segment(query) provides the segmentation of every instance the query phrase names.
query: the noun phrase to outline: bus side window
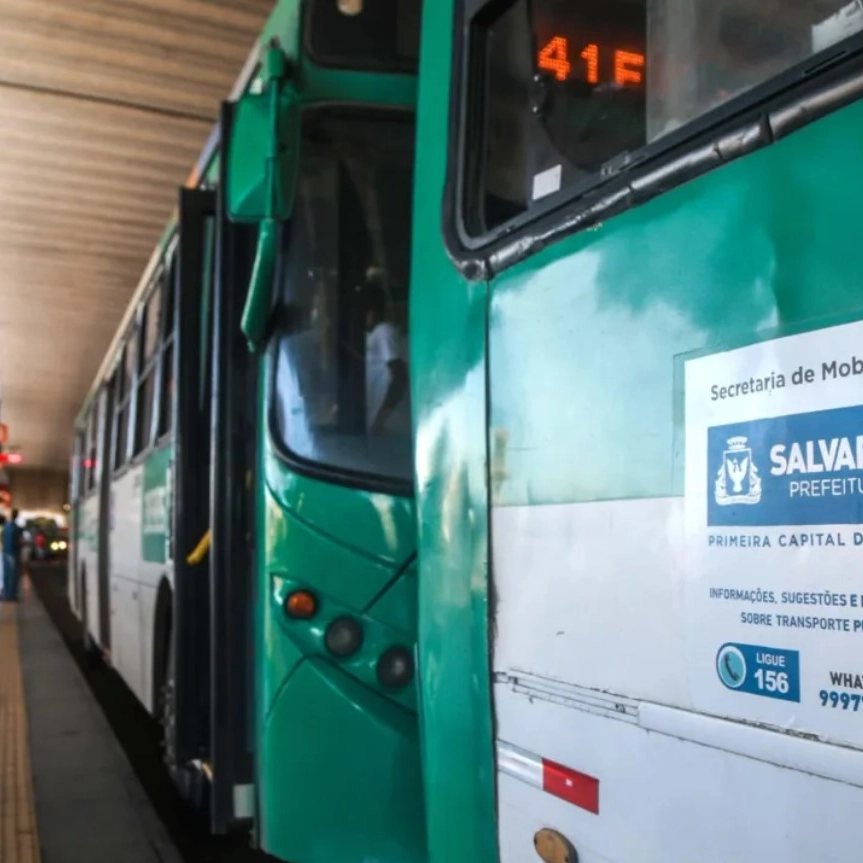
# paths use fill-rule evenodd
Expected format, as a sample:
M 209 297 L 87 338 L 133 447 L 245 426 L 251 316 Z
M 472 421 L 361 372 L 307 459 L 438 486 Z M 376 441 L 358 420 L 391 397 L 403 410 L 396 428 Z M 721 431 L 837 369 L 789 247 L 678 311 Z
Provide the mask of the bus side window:
M 161 359 L 160 370 L 161 380 L 158 412 L 157 437 L 159 438 L 168 433 L 173 427 L 172 406 L 174 383 L 174 313 L 176 266 L 175 258 L 172 258 L 168 268 L 162 293 L 164 303 L 161 323 L 160 342 Z
M 137 400 L 135 454 L 142 452 L 149 446 L 151 438 L 157 368 L 159 353 L 159 340 L 162 311 L 162 279 L 160 275 L 146 305 L 141 330 L 143 338 L 142 343 L 143 352 L 141 377 L 137 387 Z
M 115 434 L 114 469 L 118 470 L 124 466 L 128 460 L 129 440 L 129 427 L 131 416 L 132 401 L 131 397 L 135 384 L 138 349 L 137 348 L 137 334 L 133 327 L 128 337 L 122 353 L 122 358 L 117 373 L 119 382 L 115 418 Z

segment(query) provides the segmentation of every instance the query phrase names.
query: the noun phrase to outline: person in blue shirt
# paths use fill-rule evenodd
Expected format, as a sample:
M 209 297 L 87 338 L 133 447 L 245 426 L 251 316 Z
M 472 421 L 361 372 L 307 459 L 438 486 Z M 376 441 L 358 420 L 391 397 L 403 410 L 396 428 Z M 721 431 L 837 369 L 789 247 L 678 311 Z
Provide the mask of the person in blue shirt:
M 17 524 L 18 510 L 14 508 L 10 518 L 2 528 L 3 560 L 3 597 L 6 602 L 17 602 L 21 531 Z

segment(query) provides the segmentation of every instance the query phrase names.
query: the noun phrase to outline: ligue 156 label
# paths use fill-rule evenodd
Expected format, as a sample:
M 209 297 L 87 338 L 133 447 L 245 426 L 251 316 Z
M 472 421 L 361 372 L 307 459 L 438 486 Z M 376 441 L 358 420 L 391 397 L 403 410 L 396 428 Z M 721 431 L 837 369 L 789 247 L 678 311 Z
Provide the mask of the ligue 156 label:
M 720 680 L 726 688 L 738 692 L 795 702 L 800 702 L 800 684 L 799 655 L 797 651 L 739 643 L 726 643 L 718 650 L 716 658 L 716 669 Z

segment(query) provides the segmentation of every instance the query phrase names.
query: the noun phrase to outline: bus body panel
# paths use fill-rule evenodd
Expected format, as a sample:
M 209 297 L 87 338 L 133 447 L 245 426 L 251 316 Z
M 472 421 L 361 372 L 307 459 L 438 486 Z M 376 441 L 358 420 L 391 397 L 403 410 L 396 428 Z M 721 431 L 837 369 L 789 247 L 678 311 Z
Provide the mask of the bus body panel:
M 99 518 L 100 496 L 98 492 L 92 492 L 79 502 L 77 571 L 76 576 L 79 581 L 79 597 L 82 606 L 79 613 L 86 624 L 87 632 L 95 643 L 98 639 L 98 621 L 99 597 L 98 566 Z
M 605 863 L 609 861 L 660 861 L 674 859 L 724 863 L 730 859 L 750 863 L 773 860 L 777 847 L 785 853 L 781 858 L 798 863 L 814 860 L 856 861 L 863 830 L 853 814 L 861 799 L 860 786 L 824 778 L 721 748 L 724 720 L 706 719 L 705 743 L 680 738 L 676 723 L 658 731 L 533 696 L 533 702 L 503 686 L 495 692 L 502 738 L 517 738 L 528 728 L 546 757 L 599 780 L 599 811 L 596 815 L 509 772 L 501 772 L 498 783 L 500 862 L 509 863 L 535 859 L 534 838 L 539 830 L 551 828 L 566 836 L 577 849 L 579 863 Z M 776 732 L 752 729 L 752 749 L 771 752 Z M 499 763 L 507 765 L 512 753 L 504 745 L 498 749 Z M 787 748 L 821 745 L 789 738 Z M 860 776 L 859 756 L 853 765 Z
M 153 699 L 153 664 L 157 589 L 163 578 L 171 582 L 172 574 L 166 554 L 167 540 L 166 504 L 171 446 L 163 444 L 125 471 L 109 480 L 110 505 L 107 510 L 108 524 L 99 525 L 100 495 L 94 491 L 77 505 L 77 579 L 86 574 L 86 609 L 74 609 L 79 616 L 87 620 L 89 634 L 94 644 L 99 644 L 99 614 L 98 551 L 100 530 L 108 531 L 110 547 L 110 607 L 112 639 L 110 658 L 113 666 L 150 713 L 157 709 Z
M 148 453 L 142 465 L 140 500 L 131 502 L 140 511 L 139 532 L 136 540 L 139 556 L 137 568 L 138 592 L 138 617 L 140 629 L 141 701 L 154 716 L 159 706 L 156 702 L 153 661 L 157 651 L 156 640 L 167 635 L 157 631 L 156 610 L 159 587 L 163 581 L 172 587 L 174 574 L 169 550 L 168 535 L 169 527 L 168 514 L 173 448 L 170 440 L 162 443 Z
M 424 2 L 419 85 L 411 274 L 411 357 L 419 568 L 419 656 L 423 773 L 426 802 L 429 859 L 438 863 L 476 863 L 497 858 L 496 788 L 489 652 L 491 602 L 489 591 L 489 511 L 488 392 L 486 368 L 488 309 L 487 283 L 467 280 L 450 259 L 441 234 L 441 204 L 451 168 L 448 150 L 455 0 Z
M 302 792 L 289 807 L 266 796 L 260 826 L 264 845 L 286 860 L 351 859 L 358 848 L 374 849 L 374 860 L 417 861 L 425 860 L 423 804 L 416 715 L 400 705 L 396 705 L 356 681 L 326 660 L 312 658 L 302 661 L 279 691 L 263 734 L 260 754 L 262 779 L 266 784 L 284 780 L 274 774 L 287 774 Z M 368 776 L 368 782 L 360 785 L 347 777 Z M 333 815 L 338 812 L 338 829 L 334 829 Z M 317 730 L 313 736 L 308 734 L 309 725 Z M 300 712 L 296 705 L 308 706 Z
M 274 418 L 276 349 L 261 356 L 257 499 L 256 706 L 258 837 L 262 849 L 280 858 L 309 863 L 339 858 L 418 863 L 426 859 L 425 816 L 422 804 L 416 675 L 404 687 L 387 691 L 377 677 L 377 662 L 388 648 L 399 646 L 413 654 L 416 637 L 415 509 L 407 481 L 404 496 L 374 489 L 378 482 L 359 473 L 347 479 L 334 465 L 305 462 L 283 448 Z M 416 76 L 317 65 L 304 53 L 300 25 L 300 2 L 279 2 L 264 33 L 267 38 L 277 32 L 284 51 L 299 64 L 298 93 L 304 118 L 323 114 L 355 116 L 388 113 L 405 120 L 416 105 Z M 342 660 L 330 655 L 323 640 L 328 626 L 344 615 L 361 622 L 364 642 L 355 655 Z M 321 605 L 313 621 L 291 620 L 283 605 L 291 590 L 312 589 Z M 359 239 L 354 250 L 346 242 L 335 257 L 309 261 L 310 266 L 325 265 L 338 273 L 350 257 L 362 254 Z M 365 211 L 355 211 L 367 231 L 381 232 Z M 358 310 L 342 306 L 327 313 L 333 322 Z M 299 149 L 298 174 L 304 171 L 304 150 L 305 138 Z M 288 267 L 292 248 L 283 255 Z M 364 194 L 378 194 L 371 186 Z
M 756 424 L 766 417 L 787 448 L 811 410 L 860 404 L 860 387 L 853 377 L 855 334 L 842 326 L 863 318 L 863 268 L 855 216 L 863 175 L 857 144 L 863 124 L 863 104 L 857 103 L 818 121 L 782 141 L 586 231 L 560 241 L 491 281 L 489 350 L 494 635 L 492 647 L 498 771 L 498 833 L 501 861 L 525 860 L 540 828 L 556 829 L 572 843 L 583 863 L 636 863 L 664 860 L 855 860 L 863 829 L 849 814 L 863 802 L 863 743 L 854 709 L 854 676 L 831 705 L 831 695 L 854 665 L 854 537 L 863 509 L 841 485 L 834 507 L 839 523 L 779 499 L 779 455 Z M 827 417 L 813 433 L 829 452 L 843 419 Z M 797 591 L 829 595 L 823 607 L 804 607 Z M 824 372 L 831 359 L 847 361 L 848 374 Z M 856 457 L 849 443 L 845 471 L 856 478 Z M 810 459 L 800 471 L 829 475 Z M 735 667 L 720 664 L 731 645 Z
M 281 859 L 307 861 L 352 857 L 358 847 L 378 860 L 421 861 L 426 857 L 415 693 L 413 685 L 387 693 L 376 680 L 375 667 L 382 652 L 394 644 L 410 646 L 415 641 L 416 592 L 409 564 L 412 552 L 413 508 L 412 500 L 330 484 L 295 473 L 275 454 L 266 424 L 262 422 L 263 477 L 258 504 L 262 566 L 258 585 L 258 724 L 259 840 L 262 848 Z M 361 623 L 365 637 L 356 654 L 342 661 L 331 657 L 323 644 L 327 626 L 344 615 Z M 283 609 L 287 595 L 297 589 L 313 589 L 320 606 L 312 621 L 290 620 Z M 333 829 L 333 812 L 341 813 L 338 829 Z M 363 777 L 385 777 L 384 781 L 366 781 Z
M 494 511 L 495 541 L 495 583 L 500 595 L 495 695 L 498 740 L 500 860 L 521 860 L 538 830 L 552 826 L 571 839 L 583 861 L 684 859 L 757 861 L 768 859 L 772 848 L 782 847 L 785 860 L 852 859 L 863 836 L 858 820 L 848 818 L 827 837 L 812 828 L 836 812 L 849 812 L 863 794 L 863 753 L 674 706 L 674 692 L 686 687 L 687 641 L 669 625 L 665 608 L 680 606 L 679 597 L 661 594 L 685 583 L 682 562 L 663 558 L 662 538 L 683 539 L 683 502 L 670 499 L 499 508 Z M 598 813 L 551 794 L 543 780 L 542 759 L 575 771 L 596 782 Z M 616 546 L 606 539 L 609 524 L 631 525 L 628 542 Z M 637 697 L 648 685 L 655 695 L 649 700 Z M 596 610 L 614 607 L 614 620 Z M 709 663 L 704 676 L 715 673 Z
M 141 515 L 140 503 L 142 492 L 143 469 L 141 465 L 134 465 L 111 482 L 112 499 L 110 532 L 111 542 L 110 549 L 112 592 L 116 624 L 112 627 L 114 648 L 113 663 L 119 674 L 143 704 L 150 705 L 143 686 L 141 653 L 145 642 L 141 630 L 140 597 L 142 566 L 140 555 Z

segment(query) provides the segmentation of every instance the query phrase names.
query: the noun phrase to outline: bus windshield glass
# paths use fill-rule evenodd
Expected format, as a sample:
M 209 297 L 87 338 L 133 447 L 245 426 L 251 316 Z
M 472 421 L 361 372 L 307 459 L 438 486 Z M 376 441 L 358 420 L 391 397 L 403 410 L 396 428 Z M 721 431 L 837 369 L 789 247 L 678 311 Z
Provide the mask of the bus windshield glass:
M 283 447 L 296 457 L 336 471 L 408 481 L 412 475 L 407 332 L 412 187 L 413 121 L 409 115 L 379 112 L 366 115 L 323 112 L 312 112 L 304 122 L 300 176 L 293 218 L 284 233 L 275 384 L 275 426 Z
M 400 72 L 415 72 L 418 63 L 421 7 L 421 0 L 312 0 L 308 7 L 306 23 L 306 47 L 313 59 L 321 65 L 353 69 Z
M 606 175 L 630 153 L 785 72 L 816 53 L 824 51 L 863 29 L 863 3 L 856 0 L 699 0 L 609 0 L 600 4 L 581 0 L 516 0 L 497 16 L 477 23 L 486 48 L 487 163 L 479 174 L 485 187 L 484 226 L 486 230 L 532 207 L 538 201 L 585 180 Z

